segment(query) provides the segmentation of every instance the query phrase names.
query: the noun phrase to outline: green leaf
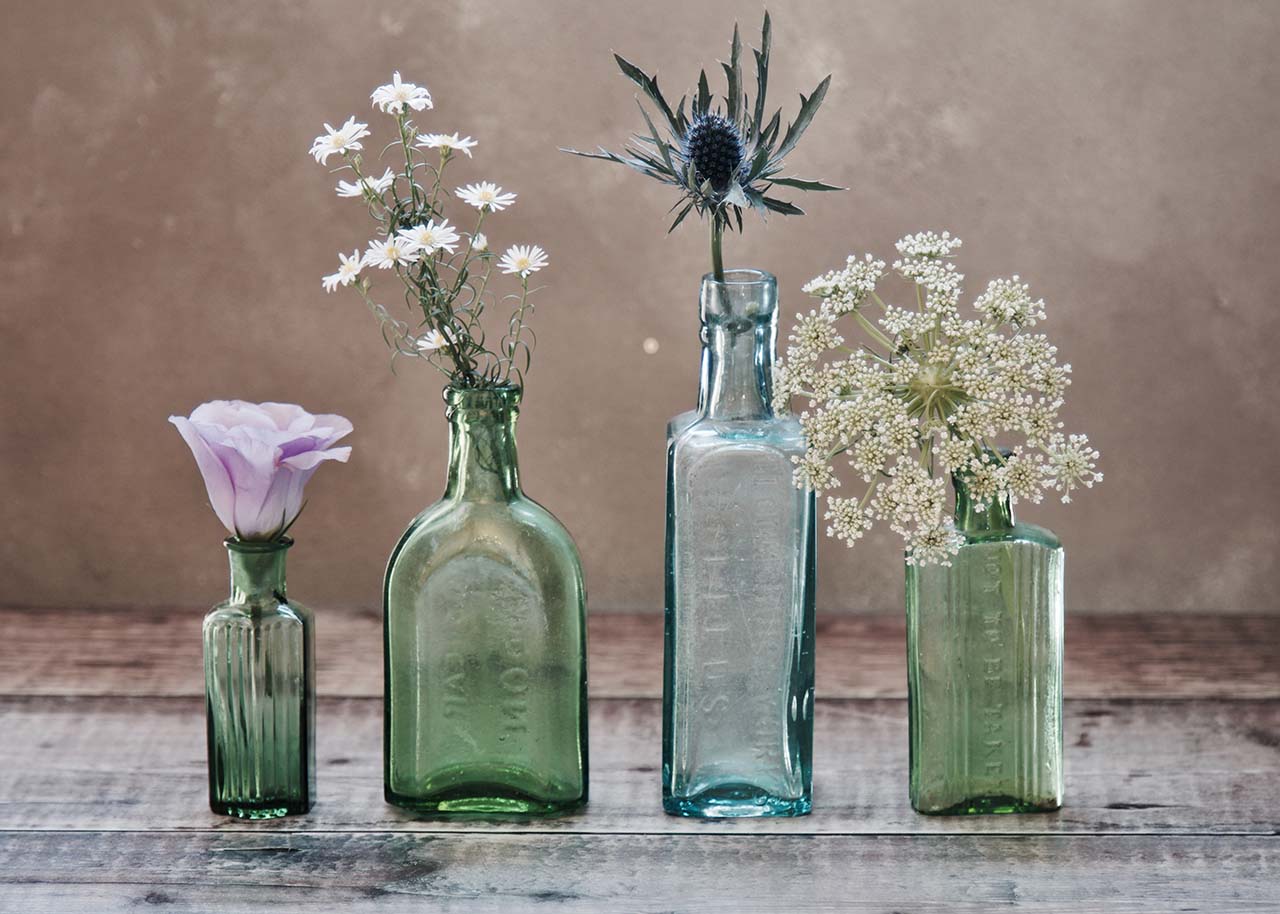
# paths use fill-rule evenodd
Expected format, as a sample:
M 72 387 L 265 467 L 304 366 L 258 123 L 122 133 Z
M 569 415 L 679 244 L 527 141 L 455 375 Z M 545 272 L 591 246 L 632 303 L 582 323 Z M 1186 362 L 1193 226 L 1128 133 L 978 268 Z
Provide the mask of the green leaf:
M 596 152 L 585 152 L 569 148 L 560 148 L 562 152 L 582 157 L 600 159 L 623 165 L 665 183 L 680 184 L 680 182 L 674 175 L 666 173 L 664 168 L 656 167 L 657 163 L 651 164 L 641 159 L 624 156 L 611 152 L 602 148 Z
M 619 55 L 615 53 L 614 57 L 623 74 L 639 87 L 658 107 L 667 120 L 674 135 L 679 136 L 682 131 L 669 105 L 663 96 L 658 86 L 656 78 L 650 76 L 642 70 Z
M 839 191 L 848 189 L 841 187 L 827 184 L 818 180 L 810 180 L 794 177 L 769 178 L 769 183 L 810 191 Z
M 765 147 L 771 147 L 776 139 L 780 129 L 781 115 L 781 109 L 779 109 L 761 133 L 759 143 Z
M 764 202 L 764 197 L 760 192 L 748 187 L 743 190 L 752 208 L 763 214 L 767 213 L 767 208 Z
M 705 69 L 700 72 L 698 84 L 698 93 L 694 110 L 695 115 L 704 114 L 709 110 L 711 102 L 711 94 Z
M 775 160 L 779 161 L 792 150 L 808 127 L 824 98 L 832 77 L 828 75 L 818 86 L 808 98 L 801 94 L 801 106 L 795 122 L 789 126 L 782 142 L 775 155 Z
M 762 198 L 764 206 L 773 211 L 786 215 L 803 215 L 804 211 L 789 202 L 765 196 Z
M 769 160 L 770 156 L 770 150 L 768 145 L 762 143 L 757 150 L 748 169 L 746 183 L 748 184 L 755 180 L 763 171 Z
M 726 99 L 728 118 L 735 123 L 739 122 L 742 102 L 742 85 L 740 60 L 741 44 L 738 26 L 735 21 L 731 50 L 730 63 L 721 65 L 725 72 L 728 84 Z
M 685 218 L 693 208 L 695 202 L 691 200 L 686 203 L 669 228 L 668 233 L 672 232 Z
M 666 165 L 674 178 L 676 174 L 676 170 L 671 158 L 667 145 L 661 138 L 656 128 L 644 107 L 637 98 L 636 103 L 649 130 L 653 143 L 661 154 Z
M 669 172 L 669 168 L 664 163 L 653 156 L 642 150 L 630 148 L 628 150 L 636 160 L 645 164 L 648 168 L 665 173 Z
M 761 48 L 754 52 L 756 62 L 757 82 L 757 94 L 755 100 L 753 123 L 753 131 L 757 131 L 764 118 L 768 76 L 768 70 L 771 47 L 771 19 L 766 9 L 762 27 Z

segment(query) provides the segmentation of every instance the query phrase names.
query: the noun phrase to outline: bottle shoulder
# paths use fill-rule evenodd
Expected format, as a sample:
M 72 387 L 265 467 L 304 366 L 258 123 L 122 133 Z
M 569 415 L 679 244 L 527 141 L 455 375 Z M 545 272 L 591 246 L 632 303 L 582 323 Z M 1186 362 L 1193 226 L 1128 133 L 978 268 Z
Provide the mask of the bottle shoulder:
M 203 623 L 205 628 L 221 625 L 246 625 L 256 620 L 260 624 L 265 620 L 277 621 L 282 624 L 295 623 L 301 625 L 309 625 L 313 619 L 312 610 L 291 599 L 284 601 L 273 599 L 267 599 L 243 603 L 227 600 L 213 607 L 205 617 Z
M 447 531 L 465 527 L 478 522 L 490 524 L 510 524 L 534 527 L 571 539 L 566 528 L 551 512 L 533 498 L 521 491 L 509 499 L 444 498 L 429 506 L 412 520 L 401 540 L 433 531 Z
M 1062 550 L 1062 544 L 1054 533 L 1046 528 L 1023 522 L 1016 522 L 1012 527 L 1002 530 L 973 532 L 966 535 L 966 545 L 976 545 L 990 543 L 1000 543 L 1017 542 L 1038 545 L 1051 550 Z
M 803 430 L 798 419 L 790 414 L 759 419 L 744 419 L 726 420 L 709 417 L 693 412 L 679 415 L 668 423 L 668 449 L 685 448 L 702 449 L 738 445 L 769 448 L 791 455 L 804 452 L 805 444 Z
M 388 576 L 400 565 L 438 565 L 456 556 L 486 554 L 499 563 L 529 564 L 531 568 L 559 567 L 580 577 L 581 561 L 576 544 L 566 527 L 549 511 L 536 501 L 522 493 L 508 501 L 443 500 L 430 507 L 416 518 L 402 536 L 388 563 Z

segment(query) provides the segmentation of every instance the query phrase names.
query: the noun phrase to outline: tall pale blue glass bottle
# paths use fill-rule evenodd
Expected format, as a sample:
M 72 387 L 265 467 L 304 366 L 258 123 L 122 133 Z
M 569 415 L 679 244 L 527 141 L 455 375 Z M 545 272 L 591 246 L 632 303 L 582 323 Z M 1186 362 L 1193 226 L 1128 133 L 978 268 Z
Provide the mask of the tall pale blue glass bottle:
M 792 457 L 804 453 L 803 433 L 796 418 L 773 413 L 771 391 L 777 316 L 776 279 L 770 274 L 752 270 L 732 270 L 720 281 L 704 276 L 700 299 L 703 351 L 698 409 L 674 418 L 668 427 L 668 463 L 663 768 L 663 805 L 667 813 L 700 817 L 787 816 L 810 812 L 814 662 L 815 519 L 812 495 L 792 485 Z

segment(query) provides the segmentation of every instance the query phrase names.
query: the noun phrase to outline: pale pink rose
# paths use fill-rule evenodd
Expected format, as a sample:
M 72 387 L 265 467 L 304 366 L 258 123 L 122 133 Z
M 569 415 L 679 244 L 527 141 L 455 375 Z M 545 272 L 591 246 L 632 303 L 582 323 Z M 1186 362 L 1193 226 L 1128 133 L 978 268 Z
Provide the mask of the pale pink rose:
M 295 519 L 303 506 L 303 487 L 321 462 L 328 460 L 348 461 L 352 448 L 331 446 L 353 430 L 350 421 L 338 415 L 313 415 L 294 404 L 218 400 L 199 405 L 189 417 L 171 416 L 168 420 L 175 425 L 195 457 L 215 513 L 227 530 L 241 540 L 270 540 L 280 535 Z

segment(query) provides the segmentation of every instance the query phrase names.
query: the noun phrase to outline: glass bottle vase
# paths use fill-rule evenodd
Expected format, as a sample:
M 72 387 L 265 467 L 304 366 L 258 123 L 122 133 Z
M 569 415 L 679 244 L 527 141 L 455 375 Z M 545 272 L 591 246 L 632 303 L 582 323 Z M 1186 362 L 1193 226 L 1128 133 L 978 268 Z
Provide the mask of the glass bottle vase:
M 814 661 L 814 586 L 815 526 L 812 494 L 794 487 L 792 457 L 804 453 L 803 434 L 796 418 L 773 414 L 771 392 L 776 330 L 776 281 L 769 273 L 733 269 L 720 281 L 704 276 L 700 304 L 703 357 L 698 409 L 674 418 L 668 428 L 668 456 L 663 767 L 663 808 L 670 814 L 701 817 L 800 815 L 810 811 Z
M 385 655 L 384 788 L 387 802 L 425 814 L 553 814 L 581 806 L 588 799 L 585 592 L 578 550 L 567 531 L 552 515 L 522 492 L 518 475 L 515 429 L 521 393 L 518 388 L 450 389 L 445 394 L 450 430 L 449 468 L 445 495 L 413 521 L 390 557 L 385 584 Z
M 208 614 L 203 621 L 203 650 L 206 694 L 210 807 L 215 813 L 249 819 L 262 819 L 309 812 L 315 797 L 315 715 L 314 628 L 312 612 L 286 597 L 285 558 L 291 539 L 268 542 L 239 541 L 233 538 L 226 541 L 230 562 L 231 596 Z
M 1015 522 L 1008 499 L 991 501 L 978 511 L 960 477 L 954 477 L 956 526 L 966 540 L 950 565 L 906 566 L 906 591 L 910 741 L 910 799 L 917 812 L 935 814 L 1025 813 L 1057 810 L 1063 803 L 1062 671 L 1063 653 L 1063 549 L 1054 534 L 1040 527 Z

